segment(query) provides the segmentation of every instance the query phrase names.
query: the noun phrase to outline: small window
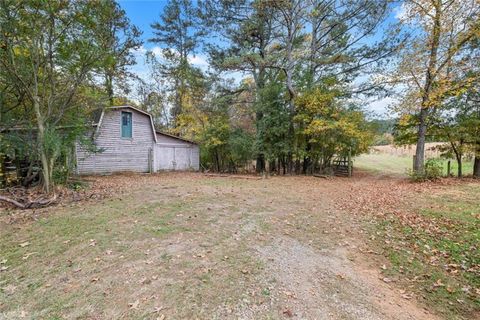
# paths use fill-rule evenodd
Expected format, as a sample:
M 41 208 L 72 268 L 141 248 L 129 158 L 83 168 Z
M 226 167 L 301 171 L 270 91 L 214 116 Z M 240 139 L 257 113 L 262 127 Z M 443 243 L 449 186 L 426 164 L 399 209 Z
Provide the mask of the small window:
M 121 123 L 121 134 L 122 138 L 132 138 L 132 113 L 130 112 L 122 112 Z

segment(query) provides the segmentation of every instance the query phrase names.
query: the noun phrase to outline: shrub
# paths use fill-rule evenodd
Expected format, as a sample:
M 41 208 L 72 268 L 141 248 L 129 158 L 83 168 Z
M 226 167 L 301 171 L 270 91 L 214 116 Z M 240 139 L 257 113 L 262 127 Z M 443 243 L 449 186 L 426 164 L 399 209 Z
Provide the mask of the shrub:
M 425 163 L 424 170 L 422 173 L 418 173 L 410 169 L 407 173 L 412 180 L 414 181 L 418 181 L 435 180 L 441 177 L 442 176 L 443 168 L 441 161 L 437 159 L 428 159 Z

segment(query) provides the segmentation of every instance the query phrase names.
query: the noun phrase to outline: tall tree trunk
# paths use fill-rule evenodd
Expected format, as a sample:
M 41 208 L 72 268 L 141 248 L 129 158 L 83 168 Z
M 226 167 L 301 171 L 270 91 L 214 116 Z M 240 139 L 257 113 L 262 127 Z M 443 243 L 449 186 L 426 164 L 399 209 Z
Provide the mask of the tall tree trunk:
M 221 171 L 220 162 L 220 158 L 218 152 L 218 150 L 215 150 L 215 156 L 216 168 L 217 172 L 220 172 Z
M 261 130 L 260 129 L 260 122 L 263 118 L 263 112 L 258 109 L 260 104 L 262 103 L 261 98 L 261 92 L 264 88 L 265 82 L 266 71 L 264 67 L 260 66 L 258 69 L 258 73 L 254 76 L 255 80 L 255 94 L 256 108 L 255 119 L 256 127 L 257 141 L 261 141 L 263 139 L 260 135 Z M 265 158 L 263 153 L 260 149 L 256 157 L 256 173 L 260 173 L 264 172 L 265 168 Z
M 427 126 L 426 121 L 428 111 L 426 109 L 422 108 L 420 112 L 419 119 L 419 123 L 417 135 L 417 141 L 415 155 L 415 161 L 413 166 L 416 173 L 424 173 L 424 170 L 425 147 Z
M 474 160 L 473 175 L 474 178 L 480 178 L 480 139 L 476 141 L 475 158 Z
M 474 178 L 480 178 L 480 156 L 478 155 L 476 155 L 474 160 L 473 175 Z
M 289 151 L 290 173 L 292 173 L 293 159 L 293 155 L 295 152 L 295 141 L 294 143 L 295 135 L 294 123 L 295 109 L 295 105 L 294 101 L 295 97 L 295 91 L 293 81 L 293 66 L 294 68 L 293 61 L 292 53 L 293 47 L 293 38 L 287 45 L 287 68 L 285 72 L 286 74 L 287 89 L 289 93 L 289 99 L 288 103 L 289 109 L 289 128 L 288 132 L 290 143 Z
M 312 173 L 312 170 L 310 170 L 312 165 L 311 156 L 310 154 L 311 148 L 312 147 L 310 142 L 308 142 L 309 138 L 307 136 L 306 141 L 307 139 L 306 144 L 305 150 L 307 154 L 308 155 L 304 156 L 303 162 L 303 166 L 302 173 L 307 175 Z
M 0 188 L 3 188 L 6 184 L 5 166 L 4 161 L 5 163 L 5 155 L 2 153 L 0 153 Z
M 109 102 L 109 105 L 112 106 L 114 105 L 114 101 L 113 82 L 113 78 L 111 74 L 107 71 L 106 70 L 105 77 L 105 87 L 107 94 Z
M 458 155 L 457 158 L 457 166 L 458 164 L 457 174 L 458 178 L 461 178 L 463 176 L 462 169 L 462 155 Z
M 437 62 L 438 50 L 440 42 L 441 26 L 441 19 L 442 15 L 441 10 L 441 1 L 436 1 L 434 5 L 435 7 L 435 14 L 433 26 L 429 62 L 426 72 L 425 81 L 422 97 L 421 108 L 419 116 L 419 120 L 415 158 L 414 169 L 415 173 L 424 174 L 425 147 L 427 128 L 427 117 L 429 113 L 430 103 L 430 97 L 432 85 L 434 81 L 434 76 L 437 66 Z
M 38 131 L 38 136 L 37 137 L 41 163 L 42 165 L 42 171 L 43 187 L 45 192 L 50 193 L 51 182 L 51 178 L 52 174 L 51 175 L 50 168 L 51 168 L 46 149 L 45 140 L 45 126 L 43 117 L 40 110 L 39 96 L 34 96 L 33 102 L 34 106 L 34 110 L 36 118 Z
M 461 178 L 462 176 L 462 164 L 463 150 L 462 152 L 463 144 L 463 140 L 460 140 L 458 146 L 456 146 L 454 142 L 451 142 L 451 145 L 457 161 L 457 166 L 458 166 L 457 170 L 457 174 L 458 178 Z
M 476 131 L 475 148 L 475 154 L 473 172 L 473 177 L 475 178 L 479 178 L 480 180 L 480 129 L 477 125 Z M 480 120 L 480 105 L 477 104 L 477 120 Z
M 258 155 L 257 153 L 256 164 L 256 172 L 258 173 L 262 173 L 265 169 L 265 162 L 264 155 L 260 153 Z

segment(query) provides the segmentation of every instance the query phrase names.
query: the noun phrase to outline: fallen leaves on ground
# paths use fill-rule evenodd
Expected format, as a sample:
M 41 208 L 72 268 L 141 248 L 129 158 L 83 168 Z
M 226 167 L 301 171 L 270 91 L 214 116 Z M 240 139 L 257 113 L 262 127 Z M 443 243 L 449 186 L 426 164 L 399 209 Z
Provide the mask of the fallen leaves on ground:
M 31 244 L 27 241 L 26 242 L 20 243 L 19 246 L 22 247 L 22 248 L 27 246 Z
M 293 312 L 289 309 L 285 309 L 283 312 L 284 315 L 288 317 L 293 317 Z
M 138 299 L 137 300 L 133 302 L 128 304 L 129 308 L 132 309 L 138 309 L 140 302 Z
M 401 264 L 396 260 L 397 265 L 391 268 L 383 265 L 379 268 L 387 275 L 397 274 L 400 281 L 417 283 L 417 287 L 427 293 L 444 292 L 450 295 L 459 291 L 454 288 L 462 283 L 479 283 L 471 280 L 480 278 L 479 246 L 475 239 L 474 233 L 478 228 L 479 222 L 459 215 L 468 215 L 469 210 L 473 210 L 471 216 L 475 217 L 480 206 L 476 206 L 475 190 L 478 190 L 478 180 L 468 179 L 443 179 L 433 182 L 413 183 L 405 179 L 367 179 L 363 181 L 352 181 L 349 186 L 348 197 L 339 198 L 336 207 L 342 211 L 360 218 L 375 227 L 376 232 L 370 230 L 369 241 L 366 249 L 358 248 L 362 252 L 374 252 L 369 246 L 379 247 L 382 254 L 390 256 L 391 252 L 405 257 Z M 472 301 L 478 300 L 480 296 L 469 289 L 458 303 L 465 305 L 467 297 Z M 430 274 L 423 276 L 417 273 L 419 263 L 424 270 L 440 274 L 443 279 L 436 279 Z M 414 295 L 403 292 L 402 298 L 411 299 Z M 381 280 L 387 283 L 392 282 L 391 278 L 386 277 Z

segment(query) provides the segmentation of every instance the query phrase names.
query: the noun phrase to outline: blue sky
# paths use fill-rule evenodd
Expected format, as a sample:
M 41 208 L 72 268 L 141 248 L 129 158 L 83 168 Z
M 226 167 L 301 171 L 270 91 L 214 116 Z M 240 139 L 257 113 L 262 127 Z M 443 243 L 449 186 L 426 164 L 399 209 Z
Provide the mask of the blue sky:
M 145 48 L 152 48 L 154 45 L 146 41 L 153 36 L 152 30 L 150 26 L 154 21 L 159 21 L 159 16 L 167 2 L 167 0 L 120 0 L 119 3 L 122 8 L 126 11 L 127 15 L 133 24 L 143 31 L 142 37 L 145 42 L 144 44 Z
M 153 34 L 152 29 L 150 25 L 154 22 L 160 20 L 160 14 L 168 1 L 166 0 L 118 0 L 119 4 L 125 11 L 131 22 L 143 31 L 142 38 L 144 41 L 143 47 L 136 53 L 137 63 L 131 70 L 143 78 L 148 77 L 148 68 L 145 63 L 144 56 L 146 50 L 153 50 L 153 52 L 160 52 L 160 48 L 156 45 L 148 42 L 148 39 L 152 38 Z M 369 102 L 366 109 L 382 116 L 385 116 L 388 105 L 392 103 L 393 99 L 388 98 Z M 191 63 L 201 68 L 205 69 L 209 66 L 205 58 L 208 58 L 200 53 L 191 58 Z M 395 10 L 388 22 L 395 20 L 400 13 L 400 10 Z M 232 76 L 238 80 L 242 76 L 239 72 Z

